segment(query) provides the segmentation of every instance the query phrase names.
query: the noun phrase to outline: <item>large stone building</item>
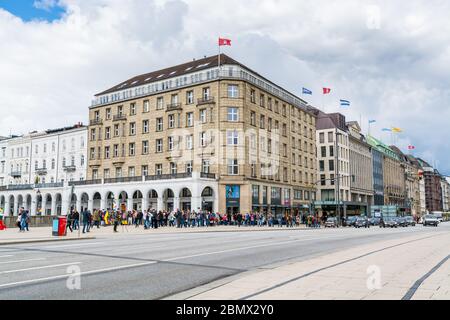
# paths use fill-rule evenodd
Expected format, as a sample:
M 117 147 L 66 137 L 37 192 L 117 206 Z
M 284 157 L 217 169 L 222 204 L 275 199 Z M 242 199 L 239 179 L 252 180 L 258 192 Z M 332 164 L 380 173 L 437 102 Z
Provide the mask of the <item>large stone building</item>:
M 419 158 L 418 160 L 423 168 L 423 176 L 425 183 L 425 193 L 426 209 L 428 213 L 435 212 L 439 212 L 443 211 L 442 192 L 441 180 L 441 176 L 437 170 L 433 168 L 430 164 L 423 160 Z
M 273 83 L 247 67 L 225 55 L 220 55 L 220 69 L 218 55 L 134 77 L 96 95 L 89 112 L 90 123 L 88 148 L 89 156 L 88 179 L 94 181 L 101 180 L 105 183 L 143 182 L 135 186 L 140 192 L 135 196 L 147 203 L 161 203 L 153 207 L 160 209 L 206 209 L 223 212 L 271 211 L 278 214 L 306 207 L 315 196 L 316 166 L 315 141 L 316 117 L 306 107 L 306 102 Z M 203 191 L 196 187 L 207 182 L 211 202 L 202 200 Z M 176 179 L 183 179 L 183 188 L 170 188 Z M 121 202 L 133 196 L 124 192 Z M 147 186 L 153 188 L 148 193 Z M 120 194 L 112 194 L 115 199 Z
M 382 166 L 383 170 L 384 205 L 381 207 L 389 207 L 389 214 L 395 215 L 400 214 L 406 214 L 406 193 L 405 170 L 400 158 L 397 153 L 384 143 L 372 136 L 368 136 L 367 141 L 372 147 L 382 154 L 383 160 Z
M 373 170 L 372 147 L 366 142 L 366 138 L 361 132 L 361 128 L 355 120 L 347 123 L 349 135 L 350 155 L 350 180 L 351 202 L 358 206 L 357 203 L 360 203 L 358 210 L 360 214 L 369 214 L 371 207 L 374 203 L 374 191 Z
M 349 138 L 345 118 L 342 114 L 336 113 L 327 114 L 317 110 L 317 123 L 316 127 L 318 175 L 319 179 L 317 183 L 318 197 L 315 203 L 315 207 L 321 215 L 334 216 L 338 216 L 342 217 L 346 215 L 347 204 L 351 201 L 350 186 L 350 163 Z

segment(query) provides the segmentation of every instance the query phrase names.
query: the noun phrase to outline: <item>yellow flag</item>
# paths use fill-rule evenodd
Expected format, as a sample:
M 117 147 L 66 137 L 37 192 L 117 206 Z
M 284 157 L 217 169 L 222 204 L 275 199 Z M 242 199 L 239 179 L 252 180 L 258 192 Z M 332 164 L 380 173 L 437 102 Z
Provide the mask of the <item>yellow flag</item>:
M 392 132 L 399 133 L 403 132 L 402 131 L 402 129 L 394 127 L 392 128 Z

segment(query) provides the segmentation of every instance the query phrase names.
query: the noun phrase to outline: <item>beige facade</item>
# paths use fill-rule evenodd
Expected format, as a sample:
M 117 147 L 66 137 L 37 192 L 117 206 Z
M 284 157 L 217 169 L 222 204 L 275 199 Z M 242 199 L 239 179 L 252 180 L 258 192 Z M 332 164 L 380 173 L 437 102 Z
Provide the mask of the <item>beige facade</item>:
M 383 162 L 383 171 L 384 185 L 385 205 L 394 205 L 405 206 L 405 174 L 404 167 L 398 158 L 395 156 L 392 157 L 385 154 Z
M 218 185 L 219 212 L 225 212 L 234 206 L 243 213 L 256 210 L 279 212 L 310 203 L 311 198 L 315 197 L 316 165 L 315 142 L 315 116 L 304 108 L 295 105 L 283 98 L 287 93 L 267 80 L 253 81 L 242 78 L 242 71 L 236 77 L 233 71 L 234 66 L 222 66 L 220 77 L 173 88 L 169 88 L 112 103 L 93 104 L 89 112 L 90 117 L 88 152 L 89 161 L 88 180 L 105 179 L 109 181 L 146 176 L 181 176 L 195 172 L 217 179 Z M 240 197 L 232 202 L 227 194 L 227 186 L 239 186 Z M 264 82 L 277 89 L 272 91 Z
M 358 202 L 365 203 L 369 205 L 373 205 L 373 198 L 374 194 L 373 183 L 373 165 L 371 147 L 366 143 L 365 138 L 361 133 L 361 128 L 357 122 L 348 122 L 349 133 L 350 155 L 350 167 L 351 183 L 350 187 L 351 193 L 351 202 Z

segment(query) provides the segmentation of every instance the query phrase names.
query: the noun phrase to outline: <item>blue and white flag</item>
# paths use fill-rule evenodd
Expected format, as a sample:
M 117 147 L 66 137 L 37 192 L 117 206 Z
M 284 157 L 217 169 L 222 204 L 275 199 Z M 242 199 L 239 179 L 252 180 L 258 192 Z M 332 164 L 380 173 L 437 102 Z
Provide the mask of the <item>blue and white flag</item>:
M 347 100 L 343 100 L 341 99 L 340 101 L 341 107 L 346 107 L 350 106 L 350 102 Z
M 376 122 L 376 120 L 369 120 L 369 124 L 377 123 Z
M 302 94 L 307 95 L 312 95 L 312 91 L 306 88 L 303 88 L 302 90 Z
M 392 132 L 392 129 L 387 128 L 383 128 L 382 131 L 387 132 Z

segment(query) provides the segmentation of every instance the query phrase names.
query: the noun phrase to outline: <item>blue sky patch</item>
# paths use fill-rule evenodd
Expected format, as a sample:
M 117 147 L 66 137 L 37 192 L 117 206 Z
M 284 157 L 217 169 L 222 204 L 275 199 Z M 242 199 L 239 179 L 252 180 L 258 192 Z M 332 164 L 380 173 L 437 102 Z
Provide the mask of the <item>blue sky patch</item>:
M 29 0 L 0 0 L 0 8 L 1 8 L 20 18 L 25 21 L 38 20 L 45 20 L 50 22 L 56 20 L 60 19 L 65 10 L 61 7 L 56 5 L 46 8 L 41 8 L 43 7 L 35 4 L 43 1 Z M 55 3 L 58 1 L 54 1 Z

